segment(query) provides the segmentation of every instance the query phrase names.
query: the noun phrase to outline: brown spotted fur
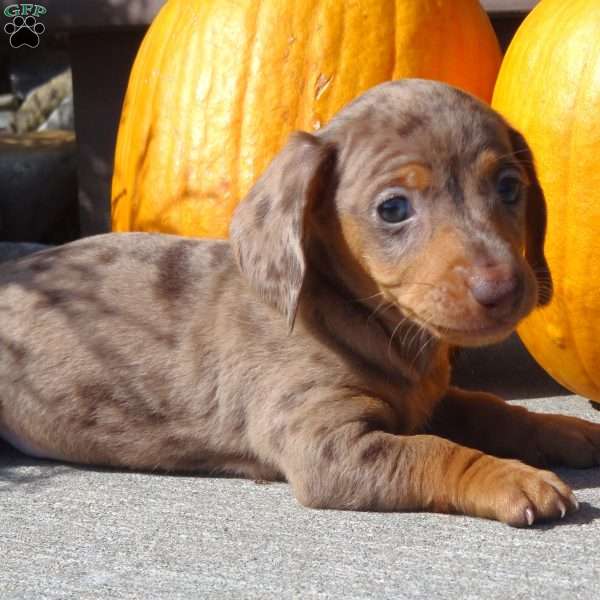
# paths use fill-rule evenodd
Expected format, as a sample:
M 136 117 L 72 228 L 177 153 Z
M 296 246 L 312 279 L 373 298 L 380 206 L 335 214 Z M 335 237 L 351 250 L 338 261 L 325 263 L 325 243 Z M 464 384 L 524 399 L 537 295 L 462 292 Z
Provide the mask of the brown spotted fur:
M 311 507 L 366 510 L 425 510 L 462 513 L 497 519 L 515 525 L 559 517 L 577 505 L 570 489 L 552 473 L 534 467 L 552 462 L 583 467 L 599 464 L 600 427 L 574 418 L 533 414 L 484 393 L 469 393 L 450 387 L 449 347 L 490 343 L 507 336 L 536 303 L 548 301 L 551 290 L 543 253 L 545 218 L 543 199 L 526 142 L 495 113 L 468 95 L 439 83 L 407 80 L 375 87 L 345 109 L 318 134 L 296 133 L 234 213 L 230 243 L 145 233 L 113 234 L 89 238 L 3 266 L 0 270 L 0 431 L 41 455 L 67 461 L 136 469 L 228 472 L 263 480 L 288 480 L 299 502 Z M 398 228 L 378 219 L 375 200 L 382 189 L 403 185 L 417 216 Z M 494 178 L 501 165 L 513 165 L 528 186 L 527 197 L 510 210 L 495 197 Z M 472 297 L 475 283 L 494 287 L 509 276 L 519 283 L 508 302 L 484 306 Z

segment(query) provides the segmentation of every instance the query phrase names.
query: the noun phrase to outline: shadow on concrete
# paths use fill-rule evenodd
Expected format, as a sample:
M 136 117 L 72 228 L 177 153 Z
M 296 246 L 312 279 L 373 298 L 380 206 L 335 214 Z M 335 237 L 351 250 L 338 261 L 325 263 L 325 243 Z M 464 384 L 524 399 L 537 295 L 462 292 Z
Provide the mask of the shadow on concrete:
M 455 357 L 453 375 L 454 384 L 465 389 L 480 390 L 496 394 L 508 400 L 561 396 L 572 393 L 553 380 L 533 359 L 516 334 L 512 334 L 505 342 L 489 347 L 460 350 Z
M 600 467 L 597 468 L 583 469 L 558 468 L 554 470 L 559 476 L 562 479 L 574 490 L 593 489 L 600 488 Z
M 26 484 L 33 485 L 32 490 L 37 491 L 40 486 L 50 482 L 53 477 L 70 472 L 87 472 L 92 473 L 123 474 L 138 473 L 156 476 L 179 478 L 183 477 L 190 478 L 247 479 L 239 475 L 213 472 L 191 471 L 164 471 L 160 470 L 152 471 L 140 469 L 133 470 L 121 468 L 69 463 L 35 458 L 25 454 L 14 448 L 0 439 L 0 492 L 7 491 L 12 487 Z
M 37 491 L 40 487 L 44 487 L 51 482 L 54 477 L 68 471 L 70 467 L 64 464 L 41 460 L 30 457 L 20 452 L 4 442 L 0 439 L 0 493 L 10 491 L 11 488 L 25 484 L 31 485 L 31 491 Z
M 531 529 L 545 531 L 553 530 L 560 527 L 567 526 L 571 527 L 574 525 L 588 525 L 596 520 L 600 519 L 600 509 L 586 502 L 581 502 L 578 511 L 568 514 L 563 520 L 535 523 Z

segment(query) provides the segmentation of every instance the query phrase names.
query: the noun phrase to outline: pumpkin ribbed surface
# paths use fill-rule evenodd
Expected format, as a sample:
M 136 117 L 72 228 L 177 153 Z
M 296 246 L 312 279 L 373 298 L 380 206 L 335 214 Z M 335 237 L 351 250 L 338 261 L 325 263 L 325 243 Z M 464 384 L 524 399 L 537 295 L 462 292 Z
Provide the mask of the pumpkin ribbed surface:
M 316 130 L 362 91 L 383 81 L 405 77 L 421 77 L 447 81 L 489 101 L 501 58 L 498 43 L 487 16 L 476 0 L 369 0 L 343 2 L 339 0 L 238 0 L 169 0 L 155 19 L 142 44 L 131 74 L 119 129 L 112 194 L 113 228 L 118 231 L 133 230 L 161 231 L 196 236 L 225 237 L 233 209 L 294 130 Z
M 545 251 L 553 278 L 555 293 L 550 305 L 533 313 L 520 327 L 519 334 L 534 357 L 556 380 L 571 390 L 600 402 L 600 2 L 596 0 L 543 0 L 526 19 L 510 46 L 501 69 L 492 105 L 526 136 L 535 156 L 539 177 L 548 203 L 548 225 Z

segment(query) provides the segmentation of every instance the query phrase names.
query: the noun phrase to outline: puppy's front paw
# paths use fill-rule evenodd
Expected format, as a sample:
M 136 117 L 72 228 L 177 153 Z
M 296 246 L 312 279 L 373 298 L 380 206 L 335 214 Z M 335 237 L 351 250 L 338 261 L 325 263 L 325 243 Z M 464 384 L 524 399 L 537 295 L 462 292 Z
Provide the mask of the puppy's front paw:
M 561 519 L 569 512 L 578 509 L 578 503 L 571 489 L 552 472 L 534 468 L 515 460 L 506 460 L 484 455 L 463 474 L 463 495 L 465 514 L 495 519 L 516 527 L 530 526 L 535 522 Z
M 549 464 L 560 465 L 577 468 L 587 468 L 600 464 L 600 424 L 593 423 L 578 418 L 560 415 L 533 414 L 534 424 L 534 434 L 530 439 L 530 446 L 528 454 L 532 457 L 531 463 L 541 465 Z

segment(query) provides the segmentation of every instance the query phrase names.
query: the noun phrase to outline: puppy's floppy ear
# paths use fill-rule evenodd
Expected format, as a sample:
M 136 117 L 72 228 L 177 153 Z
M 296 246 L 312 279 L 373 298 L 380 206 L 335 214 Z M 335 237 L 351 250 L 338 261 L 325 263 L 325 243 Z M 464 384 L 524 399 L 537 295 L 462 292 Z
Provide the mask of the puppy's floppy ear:
M 334 171 L 336 150 L 334 145 L 325 143 L 310 134 L 298 132 L 292 135 L 284 149 L 276 156 L 267 169 L 235 211 L 230 228 L 230 239 L 239 268 L 262 299 L 284 315 L 291 330 L 293 326 L 306 269 L 307 215 L 314 201 L 327 190 L 329 178 Z
M 532 269 L 540 285 L 538 295 L 538 305 L 543 306 L 549 303 L 553 290 L 551 274 L 544 253 L 544 244 L 547 218 L 545 198 L 536 173 L 533 154 L 524 137 L 516 130 L 509 128 L 510 137 L 515 157 L 519 160 L 526 172 L 529 180 L 529 186 L 527 192 L 526 225 L 526 236 L 525 257 Z

